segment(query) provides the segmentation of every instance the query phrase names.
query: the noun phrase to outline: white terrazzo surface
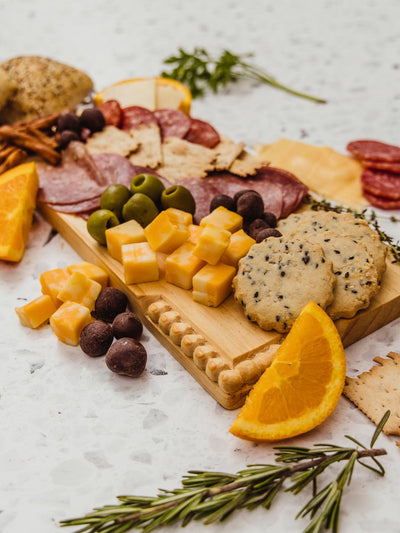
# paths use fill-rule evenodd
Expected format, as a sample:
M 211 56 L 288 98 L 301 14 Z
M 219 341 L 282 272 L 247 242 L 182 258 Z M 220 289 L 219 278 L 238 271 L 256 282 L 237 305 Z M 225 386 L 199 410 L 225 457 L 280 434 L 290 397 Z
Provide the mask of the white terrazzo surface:
M 55 533 L 60 519 L 79 515 L 98 505 L 114 503 L 116 494 L 154 494 L 159 487 L 174 488 L 189 468 L 237 471 L 247 464 L 273 461 L 272 447 L 240 441 L 227 432 L 237 413 L 222 409 L 148 332 L 142 338 L 149 355 L 146 373 L 138 380 L 125 379 L 109 372 L 102 359 L 92 359 L 58 341 L 48 326 L 34 332 L 20 325 L 12 309 L 38 296 L 40 272 L 75 262 L 79 257 L 59 235 L 47 242 L 51 229 L 37 214 L 22 263 L 15 265 L 0 263 L 0 533 Z M 220 96 L 211 95 L 193 103 L 192 114 L 213 123 L 220 131 L 249 144 L 274 141 L 281 136 L 329 146 L 343 152 L 348 141 L 367 137 L 399 144 L 400 102 L 400 3 L 395 0 L 301 1 L 205 0 L 201 2 L 118 0 L 53 2 L 49 0 L 0 1 L 0 61 L 22 54 L 48 55 L 89 72 L 97 88 L 127 77 L 159 74 L 163 59 L 181 46 L 191 50 L 197 44 L 217 53 L 224 48 L 239 52 L 254 51 L 256 60 L 284 83 L 328 98 L 327 106 L 316 105 L 270 88 L 243 84 Z M 359 468 L 342 504 L 341 533 L 400 533 L 399 489 L 400 453 L 393 438 L 382 436 L 377 443 L 389 452 L 382 460 L 388 474 L 383 478 Z M 270 511 L 239 512 L 224 523 L 206 527 L 205 532 L 301 532 L 308 522 L 293 520 L 307 496 L 281 494 Z M 345 443 L 344 434 L 354 435 L 367 445 L 375 427 L 343 397 L 331 417 L 315 431 L 291 441 L 295 445 L 329 442 Z M 349 375 L 355 375 L 371 366 L 372 357 L 400 350 L 400 319 L 346 349 Z M 400 238 L 399 225 L 382 223 L 394 238 Z M 186 528 L 187 532 L 202 531 L 202 526 L 196 522 Z

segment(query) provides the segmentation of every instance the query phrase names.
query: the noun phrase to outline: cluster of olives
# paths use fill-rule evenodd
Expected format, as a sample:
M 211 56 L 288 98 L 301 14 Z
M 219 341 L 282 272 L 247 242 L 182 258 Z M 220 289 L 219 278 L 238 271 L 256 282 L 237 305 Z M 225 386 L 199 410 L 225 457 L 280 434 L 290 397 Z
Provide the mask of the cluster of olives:
M 59 145 L 63 150 L 72 141 L 86 141 L 91 134 L 102 130 L 105 126 L 105 120 L 101 111 L 96 108 L 86 108 L 79 117 L 76 113 L 65 112 L 60 114 L 57 120 L 57 137 Z
M 271 236 L 277 237 L 282 235 L 276 228 L 278 218 L 272 213 L 265 210 L 264 203 L 262 197 L 257 191 L 249 189 L 244 189 L 237 192 L 233 197 L 223 194 L 218 194 L 211 200 L 210 207 L 210 212 L 220 206 L 222 206 L 241 215 L 243 219 L 243 228 L 246 233 L 258 242 L 260 242 Z
M 126 310 L 128 300 L 125 294 L 117 288 L 107 287 L 101 291 L 95 303 L 94 313 L 96 320 L 83 328 L 80 337 L 80 346 L 83 352 L 92 357 L 106 356 L 105 361 L 108 368 L 115 373 L 132 377 L 137 377 L 144 371 L 147 360 L 147 353 L 145 348 L 139 341 L 143 331 L 143 325 L 135 313 Z
M 137 221 L 142 227 L 146 227 L 158 214 L 161 210 L 173 207 L 194 214 L 195 210 L 195 201 L 190 191 L 183 186 L 175 185 L 166 189 L 161 181 L 157 176 L 150 174 L 138 174 L 133 178 L 129 190 L 124 184 L 111 184 L 103 191 L 100 201 L 100 209 L 92 213 L 87 222 L 87 229 L 90 235 L 102 245 L 106 245 L 105 231 L 110 228 L 133 219 Z

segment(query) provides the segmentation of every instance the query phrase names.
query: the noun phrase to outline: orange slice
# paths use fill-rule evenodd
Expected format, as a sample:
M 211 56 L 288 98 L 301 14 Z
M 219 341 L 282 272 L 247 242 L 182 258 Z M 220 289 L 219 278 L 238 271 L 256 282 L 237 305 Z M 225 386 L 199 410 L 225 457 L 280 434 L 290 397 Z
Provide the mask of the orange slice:
M 304 308 L 277 352 L 273 362 L 266 370 L 249 394 L 230 431 L 234 436 L 253 441 L 272 441 L 286 439 L 307 432 L 323 422 L 336 407 L 343 389 L 345 380 L 346 362 L 342 341 L 332 320 L 316 303 L 310 302 Z
M 178 109 L 189 115 L 191 106 L 192 96 L 190 90 L 183 84 L 173 79 L 159 77 L 155 77 L 156 87 L 169 88 L 175 91 L 181 98 Z M 107 95 L 110 91 L 110 89 L 116 89 L 120 86 L 128 84 L 133 84 L 137 82 L 142 82 L 146 80 L 150 80 L 155 78 L 142 78 L 135 78 L 123 80 L 108 87 L 97 93 L 94 98 L 96 105 L 100 105 L 104 100 Z M 156 109 L 160 107 L 155 104 Z M 118 96 L 114 99 L 118 100 Z

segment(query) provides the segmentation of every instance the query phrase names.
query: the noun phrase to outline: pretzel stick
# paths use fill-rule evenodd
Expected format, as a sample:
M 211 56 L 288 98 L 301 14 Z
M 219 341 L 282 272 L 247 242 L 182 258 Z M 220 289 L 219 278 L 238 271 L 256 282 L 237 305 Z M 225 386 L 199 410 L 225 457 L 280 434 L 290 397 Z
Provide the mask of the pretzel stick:
M 19 148 L 12 148 L 11 152 L 6 158 L 0 166 L 0 174 L 1 174 L 10 169 L 20 164 L 25 161 L 28 156 L 27 152 Z
M 29 126 L 36 129 L 47 129 L 55 125 L 60 114 L 61 113 L 54 113 L 35 118 L 28 121 L 24 121 L 18 122 L 13 124 L 13 127 L 20 128 L 24 128 Z
M 0 161 L 1 161 L 7 158 L 15 149 L 15 147 L 11 145 L 5 145 L 0 151 Z
M 55 138 L 56 137 L 50 137 L 40 130 L 31 126 L 27 126 L 26 128 L 26 132 L 31 135 L 35 137 L 44 144 L 46 144 L 49 148 L 56 149 L 58 146 L 58 144 Z
M 0 139 L 3 138 L 11 140 L 16 145 L 34 152 L 50 163 L 54 165 L 59 162 L 61 157 L 59 153 L 33 136 L 27 134 L 21 131 L 16 130 L 12 127 L 8 125 L 4 125 L 0 127 Z

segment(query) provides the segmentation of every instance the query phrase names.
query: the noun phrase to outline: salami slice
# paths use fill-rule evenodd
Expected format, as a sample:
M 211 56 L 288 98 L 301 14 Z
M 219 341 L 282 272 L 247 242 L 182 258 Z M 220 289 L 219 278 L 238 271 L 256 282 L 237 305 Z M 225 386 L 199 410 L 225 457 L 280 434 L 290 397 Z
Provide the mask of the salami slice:
M 140 106 L 131 106 L 122 109 L 122 121 L 121 126 L 123 130 L 128 131 L 132 129 L 136 129 L 143 125 L 148 126 L 152 124 L 158 124 L 157 120 L 153 112 L 147 109 Z
M 160 127 L 161 132 L 161 136 L 163 140 L 169 137 L 177 137 L 183 139 L 189 130 L 191 125 L 191 119 L 186 114 L 179 110 L 167 109 L 160 109 L 153 112 L 156 118 Z
M 363 190 L 363 194 L 364 196 L 372 206 L 382 209 L 389 210 L 395 210 L 400 209 L 400 199 L 390 199 L 375 195 L 367 191 Z
M 400 162 L 400 147 L 372 140 L 357 140 L 349 143 L 347 146 L 347 150 L 355 157 L 362 160 L 370 160 L 388 162 Z
M 111 125 L 116 127 L 120 127 L 122 122 L 122 108 L 117 100 L 108 100 L 97 107 L 102 113 L 105 119 L 106 125 Z
M 69 214 L 84 214 L 89 213 L 99 208 L 100 208 L 100 200 L 101 196 L 97 196 L 97 197 L 79 202 L 67 204 L 49 204 L 49 206 L 56 211 Z
M 216 146 L 220 141 L 220 137 L 218 133 L 209 123 L 196 119 L 192 118 L 189 131 L 186 134 L 184 138 L 188 141 L 197 144 L 199 144 L 208 148 L 212 148 Z
M 372 169 L 364 169 L 361 176 L 362 188 L 366 191 L 374 195 L 389 199 L 398 200 L 400 199 L 400 174 L 396 174 L 380 170 Z
M 400 174 L 400 162 L 391 162 L 393 163 L 380 161 L 370 160 L 362 160 L 361 163 L 362 163 L 364 167 L 369 168 L 388 171 L 389 172 Z

